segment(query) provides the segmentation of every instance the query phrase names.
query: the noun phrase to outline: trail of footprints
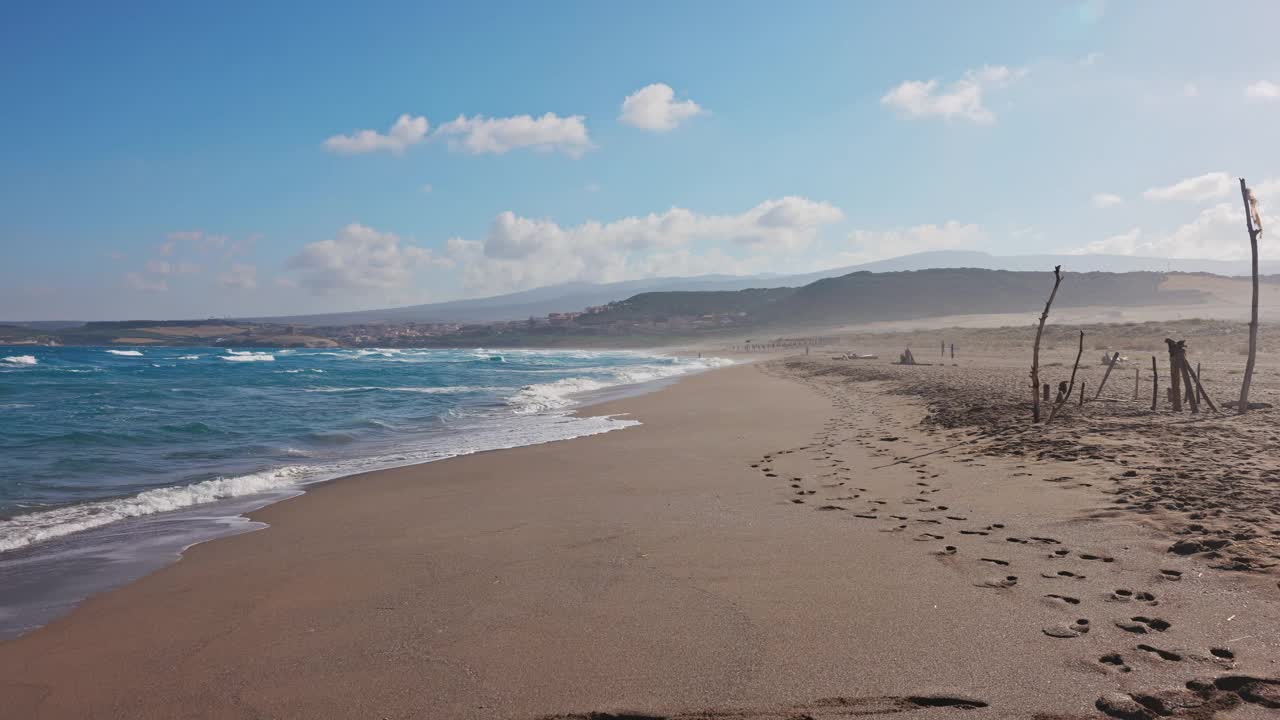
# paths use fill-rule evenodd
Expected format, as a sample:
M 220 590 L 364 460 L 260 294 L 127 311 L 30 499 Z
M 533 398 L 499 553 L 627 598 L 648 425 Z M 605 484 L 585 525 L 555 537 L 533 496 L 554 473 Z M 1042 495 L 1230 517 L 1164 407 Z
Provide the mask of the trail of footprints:
M 1084 613 L 1099 600 L 1119 609 L 1127 606 L 1135 612 L 1116 615 L 1107 629 L 1146 639 L 1125 651 L 1108 652 L 1095 660 L 1107 672 L 1133 673 L 1133 661 L 1142 656 L 1160 662 L 1208 662 L 1222 670 L 1233 668 L 1234 652 L 1225 647 L 1212 647 L 1206 655 L 1160 645 L 1155 639 L 1173 628 L 1172 622 L 1140 609 L 1160 606 L 1157 594 L 1145 589 L 1117 588 L 1102 598 L 1083 598 L 1070 594 L 1071 583 L 1085 579 L 1084 565 L 1054 569 L 1055 562 L 1114 563 L 1115 557 L 1061 547 L 1062 543 L 1051 537 L 1015 535 L 1004 523 L 970 523 L 967 514 L 942 503 L 936 495 L 943 490 L 927 482 L 941 475 L 918 457 L 936 450 L 925 443 L 910 441 L 884 429 L 896 422 L 874 404 L 860 405 L 855 413 L 853 399 L 832 387 L 810 383 L 830 400 L 840 414 L 828 421 L 810 444 L 769 453 L 750 466 L 769 478 L 781 478 L 777 467 L 790 455 L 798 455 L 818 464 L 819 474 L 816 478 L 789 473 L 785 479 L 792 505 L 812 506 L 819 511 L 845 511 L 858 520 L 889 521 L 879 529 L 884 532 L 905 532 L 917 526 L 913 541 L 937 545 L 929 551 L 942 562 L 955 562 L 967 555 L 962 544 L 974 539 L 987 544 L 1004 535 L 1005 547 L 1030 549 L 1039 561 L 1049 566 L 1034 583 L 1048 591 L 1039 596 L 1042 602 L 1067 615 L 1040 628 L 1045 637 L 1067 640 L 1080 637 L 1092 631 L 1103 632 Z M 868 488 L 856 486 L 849 463 L 838 457 L 837 450 L 850 441 L 876 458 L 887 458 L 906 466 L 919 480 L 903 487 L 904 496 L 889 499 L 873 496 Z M 1017 560 L 976 553 L 974 567 L 997 571 L 975 579 L 972 585 L 1005 593 L 1029 584 L 1016 571 Z M 1140 707 L 1136 710 L 1115 698 L 1098 700 L 1097 708 L 1107 716 L 1141 718 L 1168 714 L 1155 705 L 1142 703 L 1143 696 L 1132 696 Z M 1241 687 L 1277 688 L 1265 696 L 1280 700 L 1280 681 L 1246 677 Z M 1218 702 L 1221 688 L 1191 688 L 1194 680 L 1187 685 L 1204 703 Z M 1151 580 L 1167 583 L 1182 579 L 1179 570 L 1163 569 Z M 909 509 L 894 513 L 887 509 L 893 502 Z M 972 458 L 948 458 L 952 461 L 982 464 Z M 1073 479 L 1069 477 L 1046 478 L 1049 482 L 1062 483 Z M 951 531 L 958 536 L 949 544 L 944 543 Z M 1259 702 L 1245 694 L 1236 693 L 1247 702 Z M 1017 475 L 1031 475 L 1021 464 Z

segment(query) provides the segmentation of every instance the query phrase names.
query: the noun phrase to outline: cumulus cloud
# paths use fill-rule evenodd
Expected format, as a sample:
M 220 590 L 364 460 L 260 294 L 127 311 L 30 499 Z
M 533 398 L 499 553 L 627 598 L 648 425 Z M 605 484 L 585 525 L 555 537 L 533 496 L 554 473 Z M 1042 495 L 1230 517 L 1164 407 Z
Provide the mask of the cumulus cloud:
M 444 253 L 461 267 L 465 286 L 472 291 L 507 291 L 569 281 L 609 282 L 663 274 L 696 274 L 706 272 L 756 272 L 767 266 L 768 258 L 805 248 L 821 228 L 843 219 L 842 211 L 830 204 L 799 197 L 785 197 L 764 202 L 742 213 L 733 215 L 707 215 L 676 207 L 661 213 L 627 217 L 606 223 L 591 221 L 566 228 L 551 220 L 526 218 L 507 211 L 497 216 L 483 240 L 456 238 L 449 240 Z M 723 246 L 698 249 L 696 245 Z
M 553 113 L 547 113 L 537 118 L 527 115 L 502 118 L 489 118 L 479 115 L 469 118 L 461 116 L 440 126 L 434 136 L 447 139 L 451 147 L 473 155 L 486 154 L 504 154 L 514 149 L 527 148 L 545 152 L 558 151 L 575 159 L 594 147 L 590 140 L 583 115 L 560 117 Z
M 228 271 L 219 275 L 217 279 L 219 286 L 243 289 L 253 289 L 258 286 L 257 275 L 257 268 L 250 264 L 234 263 Z
M 665 132 L 674 129 L 683 121 L 706 112 L 692 100 L 675 101 L 675 91 L 664 83 L 653 83 L 625 97 L 621 107 L 620 121 L 633 127 L 656 132 Z
M 360 154 L 384 151 L 399 155 L 409 146 L 422 142 L 426 137 L 429 125 L 425 116 L 414 117 L 403 113 L 393 124 L 386 135 L 370 129 L 359 130 L 349 135 L 338 134 L 330 137 L 324 141 L 323 145 L 325 149 L 338 154 Z
M 941 117 L 947 120 L 959 119 L 981 124 L 988 124 L 995 121 L 995 116 L 983 101 L 987 92 L 1004 88 L 1026 75 L 1028 71 L 1024 68 L 1010 68 L 1006 66 L 985 66 L 979 69 L 967 71 L 961 79 L 942 87 L 937 79 L 906 81 L 892 89 L 881 98 L 881 104 L 893 109 L 903 117 L 914 118 Z
M 1143 197 L 1150 200 L 1163 201 L 1180 201 L 1199 202 L 1223 198 L 1229 194 L 1232 188 L 1232 179 L 1226 172 L 1211 172 L 1203 175 L 1185 179 L 1168 186 L 1151 188 L 1143 192 Z
M 854 229 L 846 239 L 853 249 L 841 254 L 848 262 L 866 262 L 920 252 L 961 248 L 971 249 L 983 242 L 987 236 L 986 232 L 977 224 L 967 224 L 952 220 L 941 225 L 927 224 L 884 230 Z
M 1247 99 L 1255 101 L 1271 101 L 1280 100 L 1280 84 L 1271 81 L 1261 80 L 1248 85 L 1245 89 L 1245 95 Z
M 369 227 L 354 223 L 341 228 L 335 238 L 307 244 L 300 253 L 287 260 L 286 269 L 298 273 L 298 283 L 317 294 L 326 294 L 353 291 L 357 292 L 401 289 L 408 286 L 417 268 L 448 261 L 438 260 L 430 250 L 403 243 L 397 235 L 378 231 Z
M 1127 232 L 1089 243 L 1072 251 L 1077 254 L 1098 253 L 1193 259 L 1244 260 L 1250 257 L 1251 252 L 1247 236 L 1243 205 L 1237 202 L 1226 201 L 1201 210 L 1194 219 L 1166 233 L 1147 233 L 1136 227 Z M 1268 180 L 1258 185 L 1255 192 L 1261 206 L 1263 228 L 1276 227 L 1280 220 L 1275 210 L 1280 204 L 1280 180 Z M 1263 256 L 1274 256 L 1280 253 L 1280 238 L 1269 238 L 1265 232 L 1260 241 L 1260 251 Z
M 1096 208 L 1103 209 L 1114 207 L 1123 203 L 1123 199 L 1120 195 L 1108 193 L 1098 193 L 1092 196 L 1091 201 L 1092 205 Z

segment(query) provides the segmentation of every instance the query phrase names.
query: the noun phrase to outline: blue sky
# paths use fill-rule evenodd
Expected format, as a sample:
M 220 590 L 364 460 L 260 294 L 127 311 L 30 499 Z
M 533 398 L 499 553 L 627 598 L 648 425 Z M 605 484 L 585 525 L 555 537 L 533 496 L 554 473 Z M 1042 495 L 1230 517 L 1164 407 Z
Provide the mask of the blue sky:
M 1280 52 L 1270 48 L 1280 12 L 1276 3 L 1086 2 L 687 3 L 293 3 L 30 3 L 10 9 L 0 31 L 0 319 L 175 317 L 341 310 L 486 295 L 564 281 L 608 281 L 655 275 L 808 271 L 928 249 L 963 248 L 1003 253 L 1096 252 L 1233 259 L 1242 256 L 1237 175 L 1257 184 L 1264 209 L 1280 203 L 1280 144 L 1268 139 L 1280 125 Z

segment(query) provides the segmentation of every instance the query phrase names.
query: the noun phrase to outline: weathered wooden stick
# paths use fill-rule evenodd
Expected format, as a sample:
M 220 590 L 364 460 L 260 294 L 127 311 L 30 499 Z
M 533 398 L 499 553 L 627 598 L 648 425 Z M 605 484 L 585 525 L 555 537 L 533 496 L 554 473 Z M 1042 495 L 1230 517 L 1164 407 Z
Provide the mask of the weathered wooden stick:
M 1201 387 L 1197 381 L 1196 386 L 1196 391 L 1198 394 L 1198 399 L 1203 401 L 1204 397 Z M 1197 362 L 1196 368 L 1194 373 L 1194 377 L 1198 379 L 1201 375 L 1201 363 Z
M 1261 227 L 1255 228 L 1254 220 L 1257 210 L 1256 199 L 1247 186 L 1244 178 L 1240 178 L 1240 186 L 1246 213 L 1246 219 L 1252 254 L 1252 296 L 1248 354 L 1238 405 L 1238 412 L 1242 414 L 1248 412 L 1248 398 L 1255 365 L 1257 342 L 1259 290 L 1258 253 L 1258 237 L 1261 232 Z
M 1104 388 L 1107 381 L 1120 356 L 1119 350 L 1112 355 L 1106 371 L 1093 399 L 1096 400 L 1099 398 L 1101 393 Z
M 1186 399 L 1189 405 L 1192 414 L 1199 414 L 1199 405 L 1197 397 L 1191 377 L 1191 371 L 1189 363 L 1184 356 L 1180 356 L 1181 360 L 1179 370 L 1186 388 Z
M 1082 378 L 1081 382 L 1079 396 L 1079 406 L 1083 407 L 1085 400 L 1085 382 Z
M 1173 340 L 1166 338 L 1165 341 L 1168 344 L 1170 364 L 1170 380 L 1171 384 L 1170 397 L 1172 408 L 1175 412 L 1181 412 L 1182 408 L 1181 377 L 1179 359 L 1179 352 L 1176 344 Z
M 1216 414 L 1221 412 L 1204 390 L 1200 380 L 1198 367 L 1197 365 L 1197 371 L 1192 376 L 1200 396 Z
M 1134 394 L 1133 398 L 1136 402 L 1139 398 L 1140 372 L 1140 370 L 1135 367 L 1135 375 Z
M 1079 347 L 1067 389 L 1063 396 L 1061 402 L 1055 404 L 1052 409 L 1046 423 L 1051 422 L 1058 412 L 1066 403 L 1071 397 L 1075 385 L 1075 381 L 1080 359 L 1083 353 L 1083 347 L 1085 334 L 1083 330 L 1079 330 Z
M 1159 386 L 1159 381 L 1158 368 L 1156 356 L 1152 356 L 1153 387 L 1152 404 L 1151 408 L 1154 413 L 1158 408 Z
M 1040 386 L 1039 369 L 1039 355 L 1043 330 L 1053 302 L 1062 280 L 1061 266 L 1057 265 L 1054 270 L 1055 281 L 1050 296 L 1040 317 L 1033 347 L 1033 358 L 1031 370 L 1031 384 L 1033 392 L 1033 424 L 1041 421 L 1041 403 L 1039 391 Z

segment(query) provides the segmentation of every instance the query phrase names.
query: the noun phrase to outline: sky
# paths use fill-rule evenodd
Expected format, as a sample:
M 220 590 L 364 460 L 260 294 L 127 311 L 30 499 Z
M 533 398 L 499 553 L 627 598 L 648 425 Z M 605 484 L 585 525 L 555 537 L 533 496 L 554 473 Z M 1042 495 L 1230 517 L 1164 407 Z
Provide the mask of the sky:
M 809 272 L 927 250 L 962 249 L 1004 254 L 1101 253 L 1232 260 L 1249 255 L 1237 177 L 1254 185 L 1266 227 L 1280 212 L 1280 53 L 1274 42 L 1280 3 L 1074 0 L 1023 2 L 366 2 L 46 2 L 9 6 L 0 41 L 0 320 L 217 317 L 353 310 L 486 296 L 565 282 L 606 282 L 656 276 Z M 1263 236 L 1263 256 L 1280 257 L 1280 236 Z

